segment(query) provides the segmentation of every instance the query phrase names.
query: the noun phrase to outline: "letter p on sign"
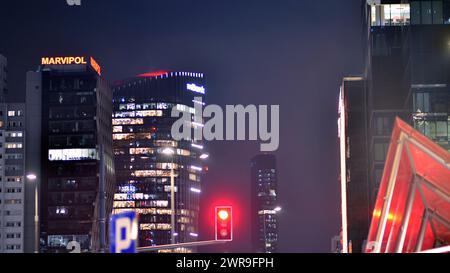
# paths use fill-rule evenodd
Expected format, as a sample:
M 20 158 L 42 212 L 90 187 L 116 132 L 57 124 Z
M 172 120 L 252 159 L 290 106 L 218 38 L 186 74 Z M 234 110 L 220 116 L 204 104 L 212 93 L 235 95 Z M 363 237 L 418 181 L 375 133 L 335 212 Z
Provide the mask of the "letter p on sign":
M 138 234 L 138 229 L 137 218 L 135 212 L 127 212 L 119 214 L 113 215 L 110 222 L 110 253 L 136 253 Z

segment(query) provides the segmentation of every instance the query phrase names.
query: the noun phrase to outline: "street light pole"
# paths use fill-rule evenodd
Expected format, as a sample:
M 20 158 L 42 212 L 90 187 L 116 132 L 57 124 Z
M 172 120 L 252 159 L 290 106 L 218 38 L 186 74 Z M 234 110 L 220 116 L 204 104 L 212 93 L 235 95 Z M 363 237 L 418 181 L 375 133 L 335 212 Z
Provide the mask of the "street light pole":
M 35 215 L 34 219 L 35 229 L 35 253 L 39 253 L 39 223 L 38 204 L 38 188 L 37 181 L 35 181 Z
M 166 155 L 171 156 L 171 163 L 170 170 L 171 168 L 170 179 L 170 191 L 171 195 L 170 199 L 171 207 L 171 244 L 175 244 L 175 223 L 176 225 L 175 218 L 175 194 L 174 167 L 174 156 L 175 152 L 172 148 L 168 147 L 163 150 L 162 153 Z
M 34 233 L 35 239 L 35 244 L 34 249 L 35 247 L 34 253 L 38 253 L 39 251 L 39 219 L 38 206 L 39 202 L 37 176 L 34 174 L 28 174 L 26 177 L 28 180 L 34 182 L 35 200 L 35 210 L 34 223 L 35 235 Z
M 175 185 L 174 180 L 174 173 L 173 158 L 172 156 L 171 173 L 171 243 L 174 244 L 175 244 L 175 193 L 174 189 Z

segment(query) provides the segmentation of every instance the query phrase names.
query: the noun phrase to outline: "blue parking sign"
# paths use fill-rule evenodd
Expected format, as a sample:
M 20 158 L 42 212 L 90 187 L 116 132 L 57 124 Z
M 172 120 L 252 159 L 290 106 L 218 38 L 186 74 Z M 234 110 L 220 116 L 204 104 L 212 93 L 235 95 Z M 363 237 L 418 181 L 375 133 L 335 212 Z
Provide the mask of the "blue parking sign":
M 136 253 L 138 234 L 138 226 L 136 213 L 132 211 L 125 212 L 111 216 L 110 227 L 110 253 Z

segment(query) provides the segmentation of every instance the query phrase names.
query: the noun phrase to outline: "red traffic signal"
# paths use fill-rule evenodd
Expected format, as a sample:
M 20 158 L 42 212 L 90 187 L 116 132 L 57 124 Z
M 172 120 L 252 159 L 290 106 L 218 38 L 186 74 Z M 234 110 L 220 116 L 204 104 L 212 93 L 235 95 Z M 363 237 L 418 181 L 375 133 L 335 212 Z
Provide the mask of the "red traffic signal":
M 219 206 L 215 208 L 215 239 L 219 241 L 232 241 L 233 239 L 232 215 L 232 207 L 230 206 Z

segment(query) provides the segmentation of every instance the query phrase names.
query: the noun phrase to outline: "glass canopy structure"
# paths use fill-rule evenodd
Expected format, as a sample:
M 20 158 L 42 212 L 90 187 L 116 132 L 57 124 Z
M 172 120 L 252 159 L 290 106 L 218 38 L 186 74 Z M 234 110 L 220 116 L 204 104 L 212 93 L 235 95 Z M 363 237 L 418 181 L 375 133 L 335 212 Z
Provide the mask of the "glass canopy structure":
M 449 252 L 450 238 L 450 153 L 421 134 L 397 117 L 395 124 L 377 199 L 374 210 L 365 251 L 367 253 L 396 253 L 427 252 Z

